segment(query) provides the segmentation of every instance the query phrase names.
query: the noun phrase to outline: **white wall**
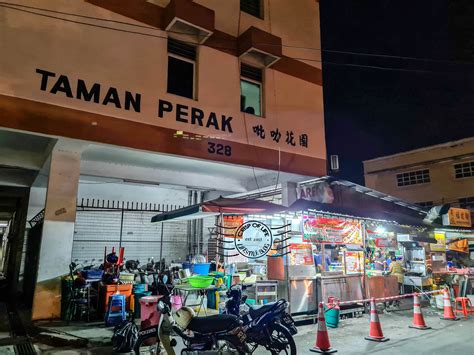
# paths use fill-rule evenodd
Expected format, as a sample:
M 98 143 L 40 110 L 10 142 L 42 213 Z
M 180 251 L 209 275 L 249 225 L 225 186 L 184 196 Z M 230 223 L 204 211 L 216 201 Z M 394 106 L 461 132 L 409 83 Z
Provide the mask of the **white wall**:
M 164 188 L 157 186 L 151 186 L 127 183 L 114 183 L 104 182 L 100 183 L 81 180 L 78 192 L 78 202 L 80 203 L 81 199 L 94 199 L 130 202 L 177 205 L 184 206 L 188 204 L 188 192 L 185 190 L 179 190 Z M 32 187 L 30 193 L 30 200 L 28 210 L 28 221 L 44 208 L 46 196 L 46 187 Z

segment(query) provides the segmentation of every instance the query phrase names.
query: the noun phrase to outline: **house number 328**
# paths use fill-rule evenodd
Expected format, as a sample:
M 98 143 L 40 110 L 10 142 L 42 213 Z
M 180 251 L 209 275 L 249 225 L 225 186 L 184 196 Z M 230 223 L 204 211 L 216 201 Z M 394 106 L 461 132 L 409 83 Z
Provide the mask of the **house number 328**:
M 217 144 L 212 142 L 208 142 L 208 152 L 211 154 L 223 155 L 227 156 L 231 156 L 232 154 L 232 150 L 231 146 L 227 145 Z

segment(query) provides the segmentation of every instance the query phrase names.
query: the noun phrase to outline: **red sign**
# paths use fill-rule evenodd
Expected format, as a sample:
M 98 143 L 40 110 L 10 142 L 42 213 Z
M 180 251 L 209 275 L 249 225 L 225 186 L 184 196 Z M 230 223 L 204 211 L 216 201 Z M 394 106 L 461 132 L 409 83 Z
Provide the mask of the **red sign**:
M 317 243 L 340 244 L 351 244 L 362 245 L 363 243 L 360 229 L 361 227 L 360 222 L 347 220 L 336 218 L 314 217 L 304 217 L 303 222 L 303 240 Z

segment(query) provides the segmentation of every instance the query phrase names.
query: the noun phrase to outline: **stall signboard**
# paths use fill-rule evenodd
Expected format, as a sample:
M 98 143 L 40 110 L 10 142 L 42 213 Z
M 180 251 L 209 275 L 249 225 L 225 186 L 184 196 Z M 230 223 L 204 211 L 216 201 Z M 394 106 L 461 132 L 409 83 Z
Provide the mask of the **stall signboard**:
M 332 189 L 328 183 L 324 182 L 314 183 L 314 184 L 298 186 L 297 189 L 297 198 L 306 200 L 319 202 L 324 203 L 332 203 L 334 200 L 334 195 Z
M 242 216 L 224 216 L 223 219 L 224 225 L 224 229 L 228 229 L 228 230 L 232 229 L 236 229 L 241 226 L 244 222 L 244 217 Z
M 363 272 L 363 267 L 364 259 L 363 252 L 361 251 L 347 251 L 345 252 L 344 253 L 344 257 L 345 273 L 348 274 L 359 274 Z
M 450 226 L 466 227 L 470 228 L 472 226 L 471 215 L 470 210 L 466 209 L 456 208 L 450 208 L 447 214 L 443 215 L 443 225 Z
M 363 244 L 361 230 L 361 225 L 359 221 L 346 220 L 338 218 L 316 217 L 311 217 L 305 216 L 303 219 L 303 240 L 308 242 L 334 244 L 350 244 L 361 245 Z
M 244 216 L 224 216 L 223 221 L 224 231 L 230 231 L 237 230 L 244 222 Z M 226 263 L 230 264 L 237 263 L 242 262 L 240 263 L 248 262 L 248 258 L 239 253 L 235 253 L 235 250 L 228 250 L 224 249 L 224 253 L 227 257 Z M 231 236 L 226 235 L 223 237 L 230 240 L 234 238 L 234 234 L 232 232 Z M 223 243 L 226 244 L 228 243 Z
M 314 259 L 312 251 L 312 245 L 307 243 L 295 243 L 289 245 L 290 255 L 290 265 L 314 265 Z
M 434 236 L 437 242 L 436 244 L 430 244 L 430 247 L 431 251 L 444 252 L 446 251 L 446 240 L 445 233 L 435 233 Z

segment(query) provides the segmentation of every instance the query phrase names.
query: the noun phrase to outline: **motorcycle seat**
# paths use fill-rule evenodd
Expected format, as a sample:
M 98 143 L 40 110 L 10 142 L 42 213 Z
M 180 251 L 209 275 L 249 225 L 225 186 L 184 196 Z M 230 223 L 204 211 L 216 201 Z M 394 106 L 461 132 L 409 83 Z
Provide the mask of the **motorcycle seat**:
M 262 306 L 251 306 L 249 312 L 251 317 L 254 318 L 260 317 L 262 315 L 270 311 L 276 303 L 277 302 L 270 302 L 272 303 L 268 303 Z
M 203 334 L 219 332 L 230 330 L 236 328 L 240 324 L 238 316 L 233 315 L 211 315 L 213 316 L 199 317 L 193 317 L 187 328 L 187 329 Z

